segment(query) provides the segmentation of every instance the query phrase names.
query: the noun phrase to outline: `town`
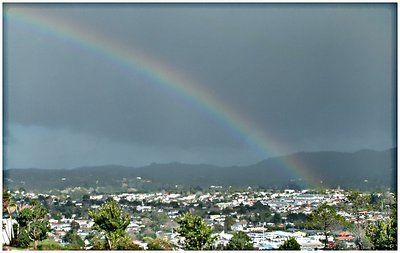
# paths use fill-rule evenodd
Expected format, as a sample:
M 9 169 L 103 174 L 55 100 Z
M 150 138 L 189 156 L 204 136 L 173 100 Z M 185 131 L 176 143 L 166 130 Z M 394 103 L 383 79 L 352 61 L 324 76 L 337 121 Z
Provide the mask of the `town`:
M 107 201 L 113 199 L 124 212 L 131 216 L 126 230 L 133 243 L 144 249 L 152 249 L 148 242 L 157 238 L 168 243 L 170 249 L 184 249 L 181 235 L 177 232 L 178 224 L 176 219 L 188 212 L 198 215 L 212 230 L 213 240 L 211 249 L 226 249 L 234 235 L 240 232 L 248 237 L 253 249 L 264 250 L 279 249 L 289 238 L 294 238 L 302 250 L 337 249 L 370 249 L 374 247 L 366 236 L 365 230 L 369 224 L 390 219 L 395 210 L 396 196 L 390 192 L 355 192 L 342 189 L 310 190 L 271 190 L 246 188 L 242 190 L 232 189 L 220 186 L 213 186 L 201 191 L 149 192 L 136 192 L 108 194 L 93 192 L 85 194 L 80 198 L 73 198 L 68 194 L 53 195 L 27 192 L 23 189 L 3 193 L 3 225 L 2 238 L 4 247 L 18 240 L 14 227 L 18 219 L 18 212 L 32 206 L 32 201 L 47 209 L 48 222 L 50 226 L 47 243 L 58 245 L 55 249 L 61 249 L 73 244 L 82 250 L 98 249 L 94 238 L 98 238 L 94 230 L 95 222 L 90 217 L 90 211 L 98 212 Z M 328 231 L 309 224 L 309 218 L 322 204 L 334 209 L 337 216 L 342 218 L 342 222 L 335 223 Z M 14 207 L 4 208 L 4 204 L 14 202 Z M 4 195 L 10 196 L 8 200 L 4 201 Z

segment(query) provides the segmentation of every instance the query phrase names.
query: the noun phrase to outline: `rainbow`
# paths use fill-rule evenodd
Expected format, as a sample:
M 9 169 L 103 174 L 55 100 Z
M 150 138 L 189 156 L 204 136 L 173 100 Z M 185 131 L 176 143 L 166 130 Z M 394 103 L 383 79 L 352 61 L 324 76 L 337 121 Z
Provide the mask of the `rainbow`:
M 266 129 L 261 129 L 243 115 L 236 112 L 221 100 L 204 88 L 205 86 L 187 77 L 181 72 L 153 58 L 149 55 L 135 50 L 132 46 L 128 47 L 110 38 L 92 32 L 84 29 L 82 25 L 74 24 L 72 20 L 63 20 L 58 17 L 54 17 L 47 15 L 41 15 L 36 8 L 27 8 L 18 6 L 18 8 L 4 10 L 4 22 L 13 22 L 28 28 L 33 32 L 40 32 L 66 43 L 70 43 L 83 49 L 94 53 L 119 66 L 140 74 L 142 78 L 150 79 L 156 88 L 173 95 L 189 104 L 195 108 L 207 114 L 235 137 L 243 140 L 263 157 L 270 157 L 282 154 L 285 149 L 272 135 L 267 133 Z M 307 172 L 306 167 L 301 164 L 301 162 L 287 158 L 278 160 L 286 169 L 285 173 L 290 173 L 293 178 L 301 178 L 311 186 L 317 182 L 313 175 Z

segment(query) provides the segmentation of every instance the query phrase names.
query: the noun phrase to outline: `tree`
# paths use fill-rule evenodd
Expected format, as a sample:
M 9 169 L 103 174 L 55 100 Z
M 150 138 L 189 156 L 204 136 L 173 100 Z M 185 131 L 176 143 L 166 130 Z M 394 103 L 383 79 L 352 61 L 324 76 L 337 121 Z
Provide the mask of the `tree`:
M 341 224 L 346 224 L 345 219 L 341 216 L 337 214 L 335 209 L 325 203 L 323 203 L 307 217 L 307 225 L 314 228 L 319 229 L 323 231 L 325 237 L 324 246 L 325 250 L 327 247 L 328 239 L 328 235 L 332 229 Z
M 71 229 L 71 230 L 76 231 L 78 231 L 80 228 L 80 224 L 74 220 L 70 223 Z
M 291 237 L 283 243 L 279 248 L 279 250 L 299 250 L 301 249 L 301 245 L 298 243 L 294 237 Z
M 11 201 L 12 197 L 12 196 L 9 192 L 5 191 L 3 191 L 2 199 L 3 201 L 2 200 L 3 208 L 3 213 L 7 211 L 8 211 L 8 207 Z
M 27 232 L 23 229 L 18 229 L 18 225 L 19 224 L 15 224 L 17 225 L 15 228 L 14 226 L 14 231 L 18 231 L 14 240 L 13 241 L 12 245 L 17 247 L 20 248 L 25 248 L 29 247 L 29 245 L 31 241 L 29 237 Z
M 147 224 L 145 225 L 149 227 L 154 231 L 165 230 L 163 229 L 165 222 L 166 224 L 169 220 L 169 218 L 167 214 L 163 212 L 162 213 L 154 211 L 150 213 L 149 220 L 149 224 Z
M 34 249 L 37 250 L 38 246 L 38 242 L 47 238 L 47 233 L 51 231 L 51 229 L 47 218 L 47 209 L 43 207 L 40 203 L 36 201 L 32 201 L 32 206 L 28 208 L 25 208 L 18 214 L 17 221 L 20 227 L 19 231 L 23 230 L 22 234 L 27 235 L 30 240 L 34 242 Z
M 348 250 L 348 246 L 347 246 L 346 242 L 342 241 L 337 241 L 333 247 L 333 250 Z
M 280 214 L 279 213 L 275 213 L 272 219 L 272 223 L 276 224 L 280 224 L 282 222 L 282 218 Z
M 75 221 L 72 221 L 70 225 L 71 227 L 71 228 L 66 234 L 63 238 L 63 241 L 69 244 L 69 248 L 72 249 L 83 249 L 85 245 L 84 241 L 82 239 L 77 233 L 80 227 L 79 223 Z
M 373 245 L 373 249 L 378 250 L 397 250 L 397 220 L 396 216 L 392 216 L 385 220 L 380 220 L 376 222 L 369 224 L 367 228 L 366 235 L 369 239 Z
M 226 216 L 226 217 L 224 221 L 224 230 L 227 231 L 231 231 L 231 226 L 235 224 L 236 222 L 234 218 L 230 216 Z
M 218 223 L 217 223 L 215 224 L 214 224 L 213 228 L 214 232 L 219 233 L 223 231 L 224 231 L 224 226 Z
M 88 194 L 84 194 L 82 197 L 82 201 L 85 202 L 90 202 L 90 195 Z
M 290 213 L 288 214 L 287 215 L 287 221 L 292 222 L 297 222 L 295 221 L 304 222 L 307 220 L 307 215 L 303 213 Z
M 102 238 L 103 236 L 97 231 L 90 231 L 88 235 L 84 239 L 89 241 L 91 245 L 90 249 L 95 250 L 106 250 L 107 248 L 107 242 L 103 239 Z
M 89 212 L 89 216 L 93 219 L 94 223 L 95 223 L 93 227 L 94 229 L 103 233 L 105 237 L 106 241 L 106 249 L 110 250 L 127 249 L 131 249 L 135 247 L 131 241 L 131 238 L 127 235 L 126 229 L 130 223 L 130 217 L 128 213 L 123 213 L 121 209 L 115 200 L 111 199 L 102 205 L 99 210 L 93 210 Z
M 63 238 L 63 241 L 70 244 L 70 246 L 69 248 L 79 249 L 83 249 L 85 245 L 84 241 L 82 239 L 77 233 L 75 230 L 71 229 L 72 230 L 69 230 Z
M 65 247 L 59 243 L 55 241 L 50 239 L 46 239 L 46 240 L 41 241 L 38 246 L 38 250 L 54 251 L 70 249 Z
M 253 250 L 253 244 L 249 236 L 245 233 L 241 231 L 234 233 L 233 237 L 230 240 L 228 244 L 226 249 L 229 250 Z
M 148 243 L 147 248 L 149 250 L 173 250 L 173 245 L 168 241 L 160 238 L 156 238 L 146 237 L 145 240 Z
M 184 248 L 187 250 L 206 250 L 211 249 L 213 242 L 215 239 L 212 235 L 212 228 L 205 223 L 200 216 L 187 212 L 177 218 L 176 222 L 180 225 L 175 231 L 181 235 L 184 239 Z
M 364 209 L 368 208 L 371 201 L 371 195 L 369 194 L 363 194 L 359 192 L 350 192 L 347 196 L 347 198 L 350 202 L 353 213 L 355 213 L 357 221 L 357 222 L 354 223 L 352 227 L 353 227 L 352 231 L 354 236 L 355 236 L 355 243 L 357 246 L 358 250 L 361 250 L 365 248 L 365 247 L 368 243 L 365 237 L 365 233 L 366 229 L 365 223 L 361 222 L 361 215 L 360 211 Z
M 299 228 L 304 228 L 305 223 L 307 220 L 307 215 L 303 213 L 290 213 L 285 217 L 287 217 L 286 221 L 294 224 L 294 227 Z

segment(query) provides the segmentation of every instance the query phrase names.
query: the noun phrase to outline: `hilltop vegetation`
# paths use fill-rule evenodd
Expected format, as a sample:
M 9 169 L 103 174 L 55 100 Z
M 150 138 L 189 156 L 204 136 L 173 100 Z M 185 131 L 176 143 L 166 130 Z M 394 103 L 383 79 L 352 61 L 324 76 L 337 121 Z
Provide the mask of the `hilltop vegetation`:
M 396 185 L 396 149 L 381 151 L 364 150 L 352 153 L 334 152 L 303 152 L 283 157 L 271 158 L 249 166 L 220 167 L 211 165 L 194 165 L 178 163 L 160 164 L 153 164 L 142 167 L 128 167 L 112 165 L 60 170 L 34 169 L 12 169 L 4 171 L 4 183 L 7 188 L 12 189 L 23 188 L 30 191 L 45 192 L 57 190 L 61 191 L 67 189 L 71 192 L 74 187 L 78 192 L 80 189 L 103 192 L 139 191 L 184 188 L 208 187 L 212 185 L 227 186 L 255 186 L 273 188 L 301 188 L 311 186 L 334 188 L 339 186 L 343 188 L 359 190 L 378 190 L 390 188 L 394 192 Z M 293 171 L 297 171 L 300 175 L 311 175 L 313 182 L 307 182 L 307 178 L 294 178 Z M 290 161 L 290 168 L 281 161 Z

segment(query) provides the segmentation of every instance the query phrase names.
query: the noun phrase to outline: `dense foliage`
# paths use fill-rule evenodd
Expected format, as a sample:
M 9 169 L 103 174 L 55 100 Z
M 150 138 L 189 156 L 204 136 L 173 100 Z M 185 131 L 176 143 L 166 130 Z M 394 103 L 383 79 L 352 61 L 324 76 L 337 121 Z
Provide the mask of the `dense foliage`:
M 189 250 L 208 250 L 212 248 L 213 241 L 216 239 L 211 236 L 213 232 L 211 227 L 206 224 L 202 218 L 197 215 L 188 212 L 178 217 L 176 221 L 180 225 L 175 231 L 181 235 L 184 239 L 184 249 Z
M 229 250 L 253 250 L 253 244 L 249 236 L 245 233 L 241 231 L 234 233 L 228 244 L 226 249 Z
M 279 250 L 300 250 L 301 248 L 300 244 L 298 243 L 294 237 L 291 237 L 283 243 L 279 248 Z
M 330 231 L 334 230 L 338 225 L 345 224 L 345 220 L 342 216 L 338 215 L 335 209 L 325 203 L 322 203 L 317 209 L 312 211 L 312 213 L 308 216 L 307 225 L 312 228 L 318 229 L 323 231 L 325 238 L 324 243 L 326 249 L 327 247 L 328 239 L 328 235 Z
M 98 231 L 103 233 L 105 237 L 106 243 L 105 245 L 107 250 L 120 250 L 139 249 L 131 241 L 133 240 L 127 235 L 126 229 L 130 223 L 130 217 L 128 213 L 123 213 L 121 209 L 115 200 L 111 199 L 105 203 L 101 206 L 100 210 L 89 211 L 89 215 L 91 219 L 92 218 L 95 224 L 94 224 L 93 228 Z
M 397 250 L 397 216 L 393 214 L 391 218 L 390 216 L 387 220 L 380 220 L 369 224 L 367 228 L 366 235 L 370 240 L 373 246 L 373 249 L 378 250 Z
M 159 238 L 150 238 L 148 237 L 144 240 L 148 243 L 147 248 L 149 250 L 173 250 L 173 246 L 172 243 L 167 240 L 166 240 Z
M 68 244 L 69 249 L 84 249 L 85 244 L 81 237 L 79 236 L 77 232 L 80 227 L 79 223 L 72 221 L 71 224 L 71 228 L 66 234 L 63 238 L 63 241 Z
M 19 225 L 17 236 L 17 240 L 16 241 L 20 243 L 25 247 L 27 243 L 27 237 L 29 240 L 34 242 L 34 250 L 38 249 L 38 242 L 47 238 L 47 233 L 51 231 L 47 215 L 47 209 L 43 207 L 40 203 L 36 201 L 32 201 L 32 206 L 22 209 L 19 213 L 17 217 L 17 221 Z

